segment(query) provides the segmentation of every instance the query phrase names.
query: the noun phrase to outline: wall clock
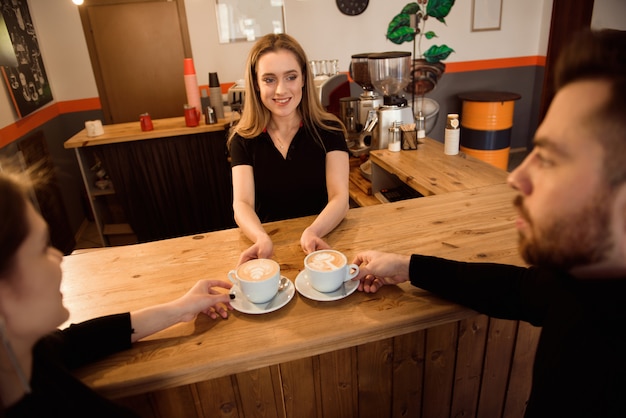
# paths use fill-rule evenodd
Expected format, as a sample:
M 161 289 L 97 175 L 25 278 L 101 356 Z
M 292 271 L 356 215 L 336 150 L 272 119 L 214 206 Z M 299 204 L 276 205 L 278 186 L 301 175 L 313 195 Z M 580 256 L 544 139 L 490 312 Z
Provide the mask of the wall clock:
M 342 13 L 346 15 L 353 16 L 359 15 L 365 11 L 368 5 L 369 0 L 336 0 L 337 7 Z

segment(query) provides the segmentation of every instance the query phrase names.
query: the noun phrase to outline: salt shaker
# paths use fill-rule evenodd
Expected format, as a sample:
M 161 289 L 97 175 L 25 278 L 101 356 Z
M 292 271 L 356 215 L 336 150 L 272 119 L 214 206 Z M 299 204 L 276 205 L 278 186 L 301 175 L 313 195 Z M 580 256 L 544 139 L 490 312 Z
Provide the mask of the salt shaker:
M 401 122 L 395 121 L 389 129 L 389 134 L 388 147 L 389 151 L 397 152 L 401 150 L 401 135 L 400 126 Z
M 444 143 L 444 153 L 447 155 L 457 155 L 459 151 L 460 134 L 458 114 L 448 114 L 447 118 L 447 122 L 445 130 Z
M 422 111 L 420 110 L 416 119 L 417 124 L 416 128 L 417 132 L 417 139 L 421 139 L 425 138 L 425 119 Z

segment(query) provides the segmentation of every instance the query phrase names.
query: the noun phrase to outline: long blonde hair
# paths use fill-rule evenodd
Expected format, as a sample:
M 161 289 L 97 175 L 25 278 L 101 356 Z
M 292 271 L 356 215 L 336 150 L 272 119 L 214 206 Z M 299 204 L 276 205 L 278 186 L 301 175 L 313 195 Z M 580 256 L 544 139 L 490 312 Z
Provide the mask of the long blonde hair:
M 345 128 L 336 116 L 324 110 L 315 92 L 315 87 L 312 74 L 305 52 L 299 43 L 292 36 L 285 34 L 268 34 L 258 40 L 249 53 L 246 64 L 245 79 L 245 103 L 241 117 L 238 123 L 234 126 L 229 135 L 228 143 L 236 133 L 245 138 L 253 138 L 261 134 L 268 124 L 271 118 L 271 113 L 263 104 L 260 97 L 257 75 L 258 63 L 260 59 L 264 54 L 281 50 L 286 50 L 292 52 L 297 60 L 304 78 L 304 84 L 301 101 L 298 108 L 304 127 L 312 132 L 317 142 L 323 147 L 318 127 L 326 129 L 340 131 L 345 133 Z M 328 121 L 336 121 L 336 124 L 329 124 Z

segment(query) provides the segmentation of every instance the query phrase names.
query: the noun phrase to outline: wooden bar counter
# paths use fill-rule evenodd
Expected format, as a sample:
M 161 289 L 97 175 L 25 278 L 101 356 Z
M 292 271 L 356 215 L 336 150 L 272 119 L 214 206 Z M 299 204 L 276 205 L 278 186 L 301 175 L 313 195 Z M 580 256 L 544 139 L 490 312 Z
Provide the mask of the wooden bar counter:
M 93 146 L 116 143 L 128 142 L 201 133 L 224 131 L 230 123 L 231 118 L 236 119 L 238 114 L 228 114 L 228 119 L 220 119 L 217 123 L 208 125 L 201 121 L 199 125 L 195 127 L 186 127 L 184 117 L 178 117 L 159 119 L 153 119 L 154 130 L 144 131 L 141 130 L 139 121 L 107 125 L 103 125 L 104 132 L 102 135 L 91 137 L 87 135 L 86 128 L 80 131 L 64 143 L 64 148 L 68 149 Z
M 380 189 L 396 186 L 398 181 L 405 183 L 423 195 L 428 196 L 496 184 L 506 183 L 508 173 L 483 161 L 464 153 L 460 153 L 452 156 L 444 154 L 444 148 L 442 143 L 430 138 L 426 138 L 417 150 L 405 150 L 398 152 L 393 152 L 386 149 L 370 151 L 370 158 L 372 165 L 372 192 L 377 193 Z
M 153 120 L 154 130 L 142 132 L 139 121 L 103 126 L 104 134 L 90 138 L 84 129 L 65 142 L 64 148 L 74 149 L 91 209 L 101 240 L 105 246 L 151 241 L 220 229 L 231 228 L 235 225 L 232 210 L 232 185 L 230 165 L 228 161 L 226 144 L 228 127 L 239 117 L 239 113 L 227 113 L 225 119 L 219 119 L 218 123 L 207 125 L 202 121 L 197 127 L 186 127 L 184 116 Z M 102 188 L 98 187 L 96 173 L 100 171 L 105 172 L 111 182 Z
M 91 387 L 139 411 L 144 416 L 183 417 L 367 417 L 522 416 L 529 389 L 536 330 L 513 321 L 493 320 L 406 284 L 385 287 L 375 294 L 354 293 L 341 300 L 326 302 L 312 301 L 297 293 L 287 305 L 271 314 L 251 315 L 233 311 L 227 320 L 199 317 L 193 322 L 177 325 L 134 345 L 133 349 L 110 357 L 77 373 Z M 351 258 L 361 250 L 376 249 L 408 254 L 416 252 L 469 261 L 502 262 L 523 265 L 517 251 L 512 202 L 515 193 L 503 184 L 350 210 L 343 222 L 327 237 L 327 242 Z M 64 276 L 62 291 L 71 314 L 68 324 L 101 315 L 132 310 L 181 296 L 200 278 L 227 278 L 227 272 L 235 266 L 240 252 L 251 244 L 237 228 L 129 246 L 108 248 L 66 257 L 62 265 Z M 299 235 L 312 218 L 301 218 L 265 224 L 274 241 L 275 259 L 280 263 L 282 274 L 294 281 L 303 267 L 304 255 L 299 245 Z

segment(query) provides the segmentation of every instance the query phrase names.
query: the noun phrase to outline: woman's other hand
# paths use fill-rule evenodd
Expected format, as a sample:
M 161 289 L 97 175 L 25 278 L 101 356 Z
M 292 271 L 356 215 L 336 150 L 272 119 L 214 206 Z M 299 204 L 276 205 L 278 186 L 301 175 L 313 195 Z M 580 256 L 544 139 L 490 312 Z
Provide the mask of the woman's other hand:
M 301 236 L 300 243 L 305 255 L 315 251 L 323 249 L 329 249 L 332 247 L 328 244 L 316 234 L 310 230 L 310 227 L 304 230 Z

